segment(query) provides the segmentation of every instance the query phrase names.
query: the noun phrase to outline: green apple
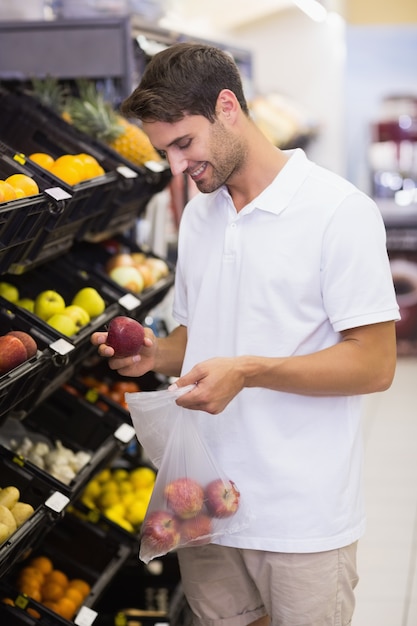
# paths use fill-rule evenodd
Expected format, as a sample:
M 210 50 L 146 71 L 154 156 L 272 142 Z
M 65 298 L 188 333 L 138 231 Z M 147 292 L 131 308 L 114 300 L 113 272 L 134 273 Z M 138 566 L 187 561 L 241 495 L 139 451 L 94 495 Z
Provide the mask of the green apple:
M 34 306 L 34 313 L 43 320 L 47 321 L 52 315 L 62 313 L 66 306 L 65 300 L 59 293 L 54 290 L 46 290 L 41 292 L 36 296 Z
M 18 300 L 16 304 L 20 307 L 23 308 L 32 313 L 34 313 L 34 305 L 35 303 L 33 299 L 29 298 L 22 298 Z
M 77 305 L 69 305 L 64 309 L 63 314 L 69 316 L 75 323 L 77 331 L 90 322 L 90 317 L 87 311 L 81 307 Z
M 87 312 L 91 318 L 96 317 L 105 311 L 106 305 L 104 300 L 100 294 L 95 288 L 91 287 L 85 287 L 78 291 L 75 295 L 73 299 L 71 304 L 79 306 Z
M 19 298 L 19 292 L 16 286 L 4 281 L 0 281 L 0 296 L 9 301 L 13 303 L 17 302 Z
M 71 336 L 77 333 L 77 329 L 76 325 L 73 319 L 63 313 L 57 313 L 48 318 L 47 323 L 49 325 L 55 329 L 62 334 L 67 336 Z

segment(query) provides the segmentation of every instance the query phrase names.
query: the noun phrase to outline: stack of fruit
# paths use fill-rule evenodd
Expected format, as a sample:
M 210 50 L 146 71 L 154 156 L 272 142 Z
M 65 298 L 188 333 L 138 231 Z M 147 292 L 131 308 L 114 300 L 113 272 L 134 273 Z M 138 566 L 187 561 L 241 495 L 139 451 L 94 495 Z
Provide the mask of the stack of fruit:
M 20 492 L 18 488 L 12 485 L 0 489 L 0 544 L 7 540 L 18 528 L 23 525 L 25 521 L 29 519 L 34 512 L 33 506 L 20 500 Z
M 33 80 L 34 95 L 46 106 L 51 108 L 65 120 L 87 135 L 106 144 L 134 165 L 141 167 L 148 162 L 161 162 L 162 160 L 141 128 L 119 115 L 97 90 L 95 83 L 81 80 L 77 84 L 79 97 L 69 93 L 56 79 L 48 78 L 44 80 Z
M 105 173 L 104 169 L 92 155 L 86 153 L 70 154 L 65 154 L 55 159 L 49 154 L 42 152 L 37 152 L 29 155 L 29 158 L 40 166 L 68 184 L 72 186 L 86 180 L 100 176 Z
M 89 323 L 91 319 L 96 317 L 104 312 L 106 304 L 100 293 L 93 287 L 84 287 L 77 292 L 72 299 L 70 304 L 66 303 L 64 297 L 54 289 L 42 290 L 34 299 L 22 295 L 17 287 L 8 281 L 0 281 L 0 296 L 34 314 L 53 328 L 65 336 L 73 336 Z
M 20 173 L 16 173 L 11 175 L 4 180 L 0 180 L 0 203 L 6 202 L 20 198 L 31 196 L 39 194 L 39 187 L 35 180 L 28 175 Z
M 17 367 L 29 359 L 36 355 L 38 347 L 36 342 L 32 336 L 24 331 L 12 330 L 0 337 L 0 376 L 8 372 Z
M 70 578 L 64 571 L 55 568 L 52 560 L 43 554 L 31 559 L 18 573 L 16 581 L 16 586 L 19 591 L 48 608 L 67 620 L 72 620 L 87 596 L 89 595 L 91 588 L 90 584 L 82 578 Z M 33 617 L 40 618 L 39 612 L 32 608 L 27 610 Z M 10 598 L 8 604 L 14 604 Z
M 107 468 L 87 484 L 80 498 L 82 503 L 90 509 L 99 511 L 112 521 L 129 532 L 134 533 L 138 531 L 144 519 L 153 489 L 157 472 L 149 467 L 143 466 L 129 470 L 122 468 L 111 469 Z
M 104 270 L 110 279 L 120 286 L 135 293 L 140 293 L 145 289 L 153 286 L 161 279 L 169 275 L 169 265 L 162 259 L 150 256 L 142 252 L 120 252 L 110 257 L 105 264 Z

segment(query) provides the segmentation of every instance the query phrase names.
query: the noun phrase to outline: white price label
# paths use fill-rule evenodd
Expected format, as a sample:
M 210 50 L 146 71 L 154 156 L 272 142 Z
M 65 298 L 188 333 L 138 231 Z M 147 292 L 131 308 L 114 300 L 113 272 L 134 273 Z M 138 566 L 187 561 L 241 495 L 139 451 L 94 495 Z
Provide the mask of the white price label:
M 125 308 L 127 310 L 133 310 L 139 306 L 140 306 L 141 302 L 141 300 L 137 298 L 137 297 L 130 293 L 129 293 L 122 295 L 119 300 L 119 304 Z
M 82 606 L 73 622 L 79 626 L 91 626 L 95 620 L 98 614 L 97 612 L 85 606 Z
M 117 429 L 114 434 L 115 438 L 122 442 L 123 443 L 127 443 L 131 441 L 135 435 L 135 431 L 133 427 L 131 425 L 127 424 L 121 424 Z
M 45 501 L 45 505 L 52 510 L 57 513 L 61 513 L 63 511 L 70 501 L 69 498 L 60 492 L 56 491 Z
M 61 188 L 59 187 L 55 187 L 53 188 L 48 188 L 47 190 L 46 188 L 44 192 L 56 200 L 64 200 L 69 199 L 73 196 Z
M 117 170 L 120 174 L 126 178 L 135 178 L 138 176 L 137 172 L 126 166 L 119 166 L 118 165 Z
M 69 342 L 64 339 L 60 338 L 50 344 L 50 348 L 62 356 L 67 354 L 73 350 L 74 350 L 75 346 Z

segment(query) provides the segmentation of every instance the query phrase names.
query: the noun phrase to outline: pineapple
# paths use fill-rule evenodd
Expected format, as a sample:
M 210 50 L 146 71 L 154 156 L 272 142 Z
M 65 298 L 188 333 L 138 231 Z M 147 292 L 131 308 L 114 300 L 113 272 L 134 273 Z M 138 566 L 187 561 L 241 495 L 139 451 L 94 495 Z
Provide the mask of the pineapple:
M 79 88 L 80 98 L 71 98 L 67 103 L 66 112 L 75 127 L 98 140 L 102 141 L 136 166 L 142 166 L 149 161 L 161 162 L 161 158 L 153 147 L 144 131 L 135 124 L 130 122 L 117 113 L 113 109 L 96 90 L 93 83 L 79 82 Z
M 44 79 L 34 78 L 32 80 L 32 87 L 35 97 L 45 106 L 51 109 L 59 115 L 63 115 L 65 111 L 65 106 L 68 95 L 68 89 L 55 78 L 49 76 Z

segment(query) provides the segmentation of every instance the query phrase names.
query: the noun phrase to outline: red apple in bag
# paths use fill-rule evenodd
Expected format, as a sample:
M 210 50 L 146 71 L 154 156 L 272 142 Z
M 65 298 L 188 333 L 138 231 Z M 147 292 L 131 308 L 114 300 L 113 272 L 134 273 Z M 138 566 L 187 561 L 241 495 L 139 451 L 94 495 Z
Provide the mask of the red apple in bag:
M 108 335 L 106 343 L 114 349 L 115 357 L 123 357 L 132 356 L 138 353 L 144 342 L 145 333 L 142 325 L 135 319 L 125 316 L 117 316 L 110 321 L 108 328 Z
M 207 509 L 212 516 L 218 518 L 223 518 L 231 516 L 239 509 L 240 493 L 233 481 L 219 478 L 214 480 L 207 485 L 205 491 L 205 497 Z
M 164 493 L 167 502 L 167 506 L 181 518 L 185 519 L 193 517 L 201 511 L 204 501 L 204 488 L 196 481 L 188 477 L 184 477 L 172 481 L 165 486 Z
M 177 547 L 180 541 L 180 537 L 179 522 L 172 513 L 164 510 L 156 510 L 149 513 L 146 517 L 141 528 L 141 541 L 147 549 L 158 555 L 167 553 Z
M 212 518 L 204 513 L 200 513 L 196 516 L 182 521 L 180 525 L 181 537 L 181 544 L 200 545 L 206 544 L 210 542 L 210 536 L 212 533 Z

